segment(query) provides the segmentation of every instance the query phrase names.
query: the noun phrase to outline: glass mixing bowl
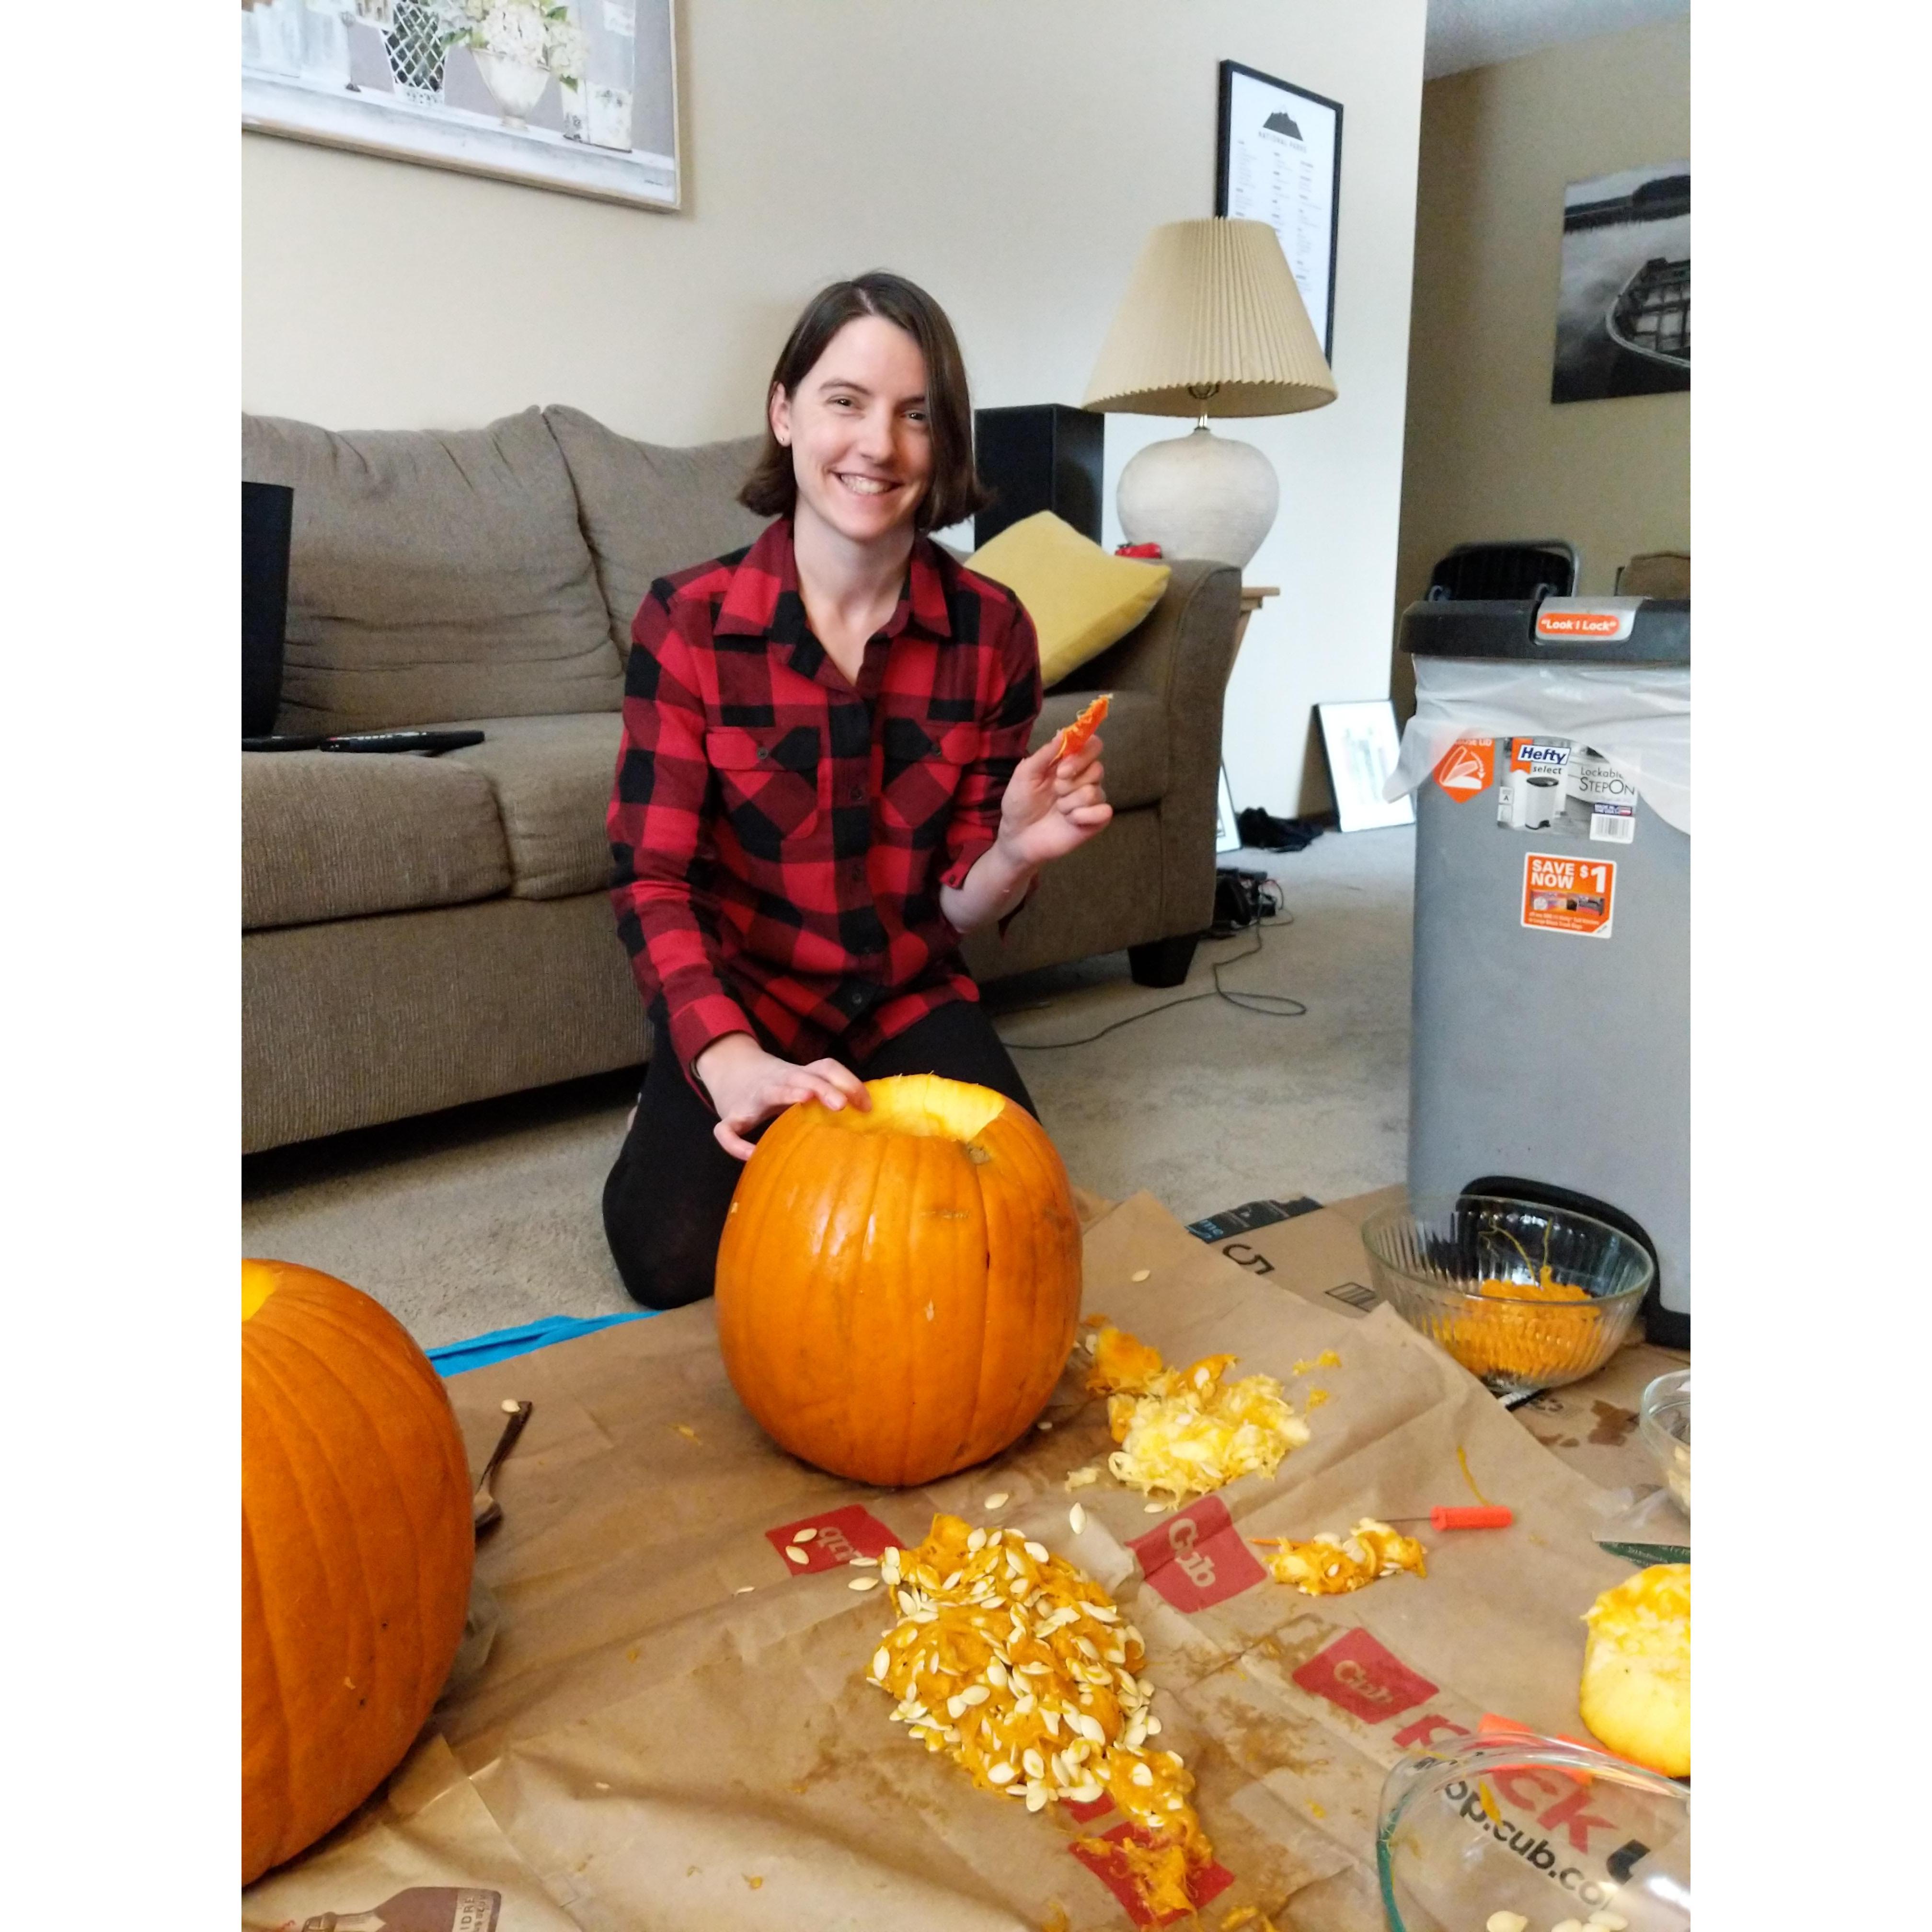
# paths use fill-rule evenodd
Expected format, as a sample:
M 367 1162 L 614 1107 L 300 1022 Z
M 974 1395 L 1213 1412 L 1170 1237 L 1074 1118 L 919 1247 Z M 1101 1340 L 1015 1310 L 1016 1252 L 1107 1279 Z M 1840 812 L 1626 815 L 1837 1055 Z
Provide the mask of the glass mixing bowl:
M 1628 1334 L 1655 1273 L 1651 1256 L 1637 1240 L 1607 1223 L 1582 1214 L 1500 1197 L 1465 1195 L 1423 1198 L 1370 1216 L 1360 1228 L 1374 1286 L 1409 1324 L 1432 1339 L 1498 1395 L 1532 1391 L 1582 1379 L 1600 1367 Z
M 1646 1386 L 1640 1399 L 1639 1436 L 1654 1455 L 1665 1484 L 1687 1516 L 1690 1514 L 1690 1370 L 1686 1369 L 1659 1376 Z
M 1686 1932 L 1690 1924 L 1690 1795 L 1687 1785 L 1582 1745 L 1527 1734 L 1475 1742 L 1465 1749 L 1409 1755 L 1390 1770 L 1383 1786 L 1376 1848 L 1378 1879 L 1388 1932 L 1480 1932 L 1495 1913 L 1514 1912 L 1534 1932 L 1600 1915 L 1591 1932 L 1616 1921 L 1631 1932 Z

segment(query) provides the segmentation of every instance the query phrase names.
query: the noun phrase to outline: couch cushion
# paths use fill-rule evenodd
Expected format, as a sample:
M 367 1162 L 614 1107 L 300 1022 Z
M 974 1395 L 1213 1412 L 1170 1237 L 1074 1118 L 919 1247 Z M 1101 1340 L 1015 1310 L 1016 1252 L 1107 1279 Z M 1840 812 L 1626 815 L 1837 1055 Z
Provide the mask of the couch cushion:
M 1100 728 L 1106 795 L 1117 809 L 1124 810 L 1153 803 L 1166 796 L 1169 781 L 1168 716 L 1162 702 L 1150 693 L 1118 690 L 1112 694 L 1108 716 Z M 1096 694 L 1089 692 L 1052 692 L 1045 698 L 1040 716 L 1029 740 L 1029 752 L 1036 750 L 1051 736 L 1072 721 Z
M 768 520 L 745 508 L 735 498 L 763 446 L 761 436 L 687 447 L 658 446 L 623 436 L 579 410 L 554 404 L 544 412 L 568 466 L 617 648 L 628 654 L 632 620 L 654 580 L 742 548 L 754 539 Z
M 485 778 L 494 788 L 509 856 L 512 896 L 538 900 L 607 889 L 612 874 L 605 817 L 613 789 L 621 733 L 621 716 L 611 713 L 587 713 L 573 716 L 478 718 L 466 722 L 485 734 L 484 743 L 446 755 L 446 760 Z
M 242 921 L 244 931 L 478 901 L 505 892 L 512 878 L 495 793 L 488 777 L 442 760 L 404 755 L 287 752 L 242 754 Z
M 476 430 L 337 433 L 286 419 L 244 417 L 244 479 L 289 484 L 295 490 L 286 647 L 278 728 L 286 732 L 319 732 L 442 722 L 463 717 L 617 710 L 622 698 L 622 669 L 564 460 L 539 411 L 533 408 Z

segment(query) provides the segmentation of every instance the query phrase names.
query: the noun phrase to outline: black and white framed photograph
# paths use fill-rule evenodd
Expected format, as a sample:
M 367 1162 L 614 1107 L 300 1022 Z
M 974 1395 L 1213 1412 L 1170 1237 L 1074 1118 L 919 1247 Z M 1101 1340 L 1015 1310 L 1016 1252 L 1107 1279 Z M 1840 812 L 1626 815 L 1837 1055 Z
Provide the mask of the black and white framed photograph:
M 1690 166 L 1682 161 L 1624 171 L 1568 185 L 1564 190 L 1561 266 L 1551 401 L 1562 404 L 1689 389 Z
M 1327 360 L 1332 364 L 1336 254 L 1338 233 L 1342 107 L 1338 102 L 1232 61 L 1220 62 L 1215 213 L 1220 216 L 1264 220 L 1275 230 Z
M 1316 707 L 1340 831 L 1345 832 L 1412 824 L 1414 815 L 1413 799 L 1408 793 L 1390 802 L 1382 794 L 1399 756 L 1399 736 L 1391 700 L 1386 699 L 1321 704 Z
M 255 131 L 622 202 L 675 209 L 680 204 L 674 0 L 242 0 L 242 125 Z

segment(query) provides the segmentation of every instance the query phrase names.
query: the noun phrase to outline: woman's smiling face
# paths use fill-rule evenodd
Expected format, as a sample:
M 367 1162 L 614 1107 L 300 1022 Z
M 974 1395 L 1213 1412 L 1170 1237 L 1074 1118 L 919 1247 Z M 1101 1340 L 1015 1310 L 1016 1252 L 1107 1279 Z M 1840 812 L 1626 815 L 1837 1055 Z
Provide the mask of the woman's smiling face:
M 841 328 L 790 396 L 775 387 L 769 406 L 773 434 L 791 450 L 800 518 L 814 517 L 850 542 L 868 544 L 910 526 L 932 477 L 932 461 L 924 360 L 915 339 L 892 322 L 870 315 L 856 317 Z

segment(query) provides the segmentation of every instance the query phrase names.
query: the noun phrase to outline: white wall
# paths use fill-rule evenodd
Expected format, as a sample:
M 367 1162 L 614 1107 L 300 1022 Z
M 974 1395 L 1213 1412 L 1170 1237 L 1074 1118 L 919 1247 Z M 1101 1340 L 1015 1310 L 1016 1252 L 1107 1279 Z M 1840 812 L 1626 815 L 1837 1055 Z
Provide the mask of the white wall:
M 1226 749 L 1238 802 L 1287 813 L 1327 802 L 1318 758 L 1304 776 L 1310 705 L 1387 690 L 1388 612 L 1394 586 L 1425 0 L 680 0 L 686 207 L 676 214 L 641 211 L 263 137 L 244 136 L 244 407 L 347 428 L 468 425 L 536 402 L 573 402 L 626 433 L 676 443 L 754 430 L 770 363 L 800 306 L 825 280 L 883 265 L 913 277 L 944 302 L 962 338 L 978 405 L 1078 400 L 1146 230 L 1159 222 L 1212 213 L 1217 62 L 1228 57 L 1340 100 L 1346 108 L 1335 334 L 1339 401 L 1322 412 L 1228 426 L 1268 453 L 1282 477 L 1283 514 L 1245 575 L 1283 590 L 1253 620 L 1229 692 Z M 1136 448 L 1186 426 L 1162 418 L 1108 418 L 1108 490 Z

